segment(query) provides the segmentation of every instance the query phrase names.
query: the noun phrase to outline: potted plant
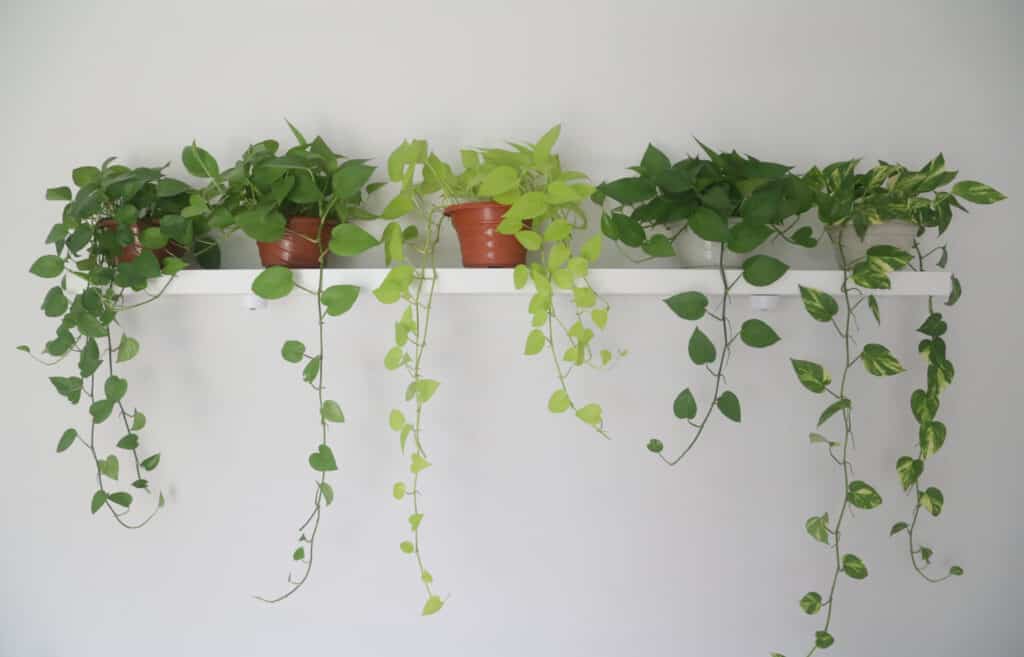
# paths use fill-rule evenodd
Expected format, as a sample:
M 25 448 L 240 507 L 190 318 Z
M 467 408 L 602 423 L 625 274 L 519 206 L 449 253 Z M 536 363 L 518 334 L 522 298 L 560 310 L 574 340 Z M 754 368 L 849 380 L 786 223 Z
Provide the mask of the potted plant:
M 854 509 L 876 509 L 883 501 L 870 482 L 854 479 L 852 466 L 853 428 L 853 403 L 850 393 L 850 374 L 860 363 L 871 376 L 893 376 L 905 370 L 888 348 L 875 342 L 855 347 L 856 312 L 866 302 L 877 322 L 881 321 L 879 306 L 869 290 L 890 288 L 889 273 L 909 266 L 923 271 L 929 258 L 937 257 L 939 267 L 946 267 L 946 246 L 937 246 L 926 251 L 920 241 L 931 228 L 941 235 L 950 224 L 953 208 L 963 209 L 957 198 L 988 205 L 1006 197 L 980 182 L 966 181 L 955 184 L 950 192 L 941 189 L 954 181 L 957 172 L 947 171 L 941 154 L 918 171 L 884 162 L 864 173 L 857 173 L 858 159 L 840 162 L 809 171 L 805 178 L 814 191 L 818 214 L 833 244 L 843 277 L 839 301 L 818 289 L 800 288 L 804 307 L 814 320 L 832 325 L 842 342 L 841 374 L 836 385 L 824 365 L 809 360 L 791 360 L 799 382 L 812 393 L 831 396 L 809 440 L 824 447 L 842 472 L 842 502 L 837 513 L 811 516 L 804 525 L 809 536 L 829 547 L 835 565 L 827 592 L 810 591 L 800 599 L 801 610 L 810 615 L 826 610 L 823 626 L 816 632 L 810 652 L 832 646 L 835 640 L 831 632 L 840 574 L 857 581 L 868 577 L 868 567 L 858 555 L 846 551 L 850 538 L 845 524 Z M 909 556 L 916 572 L 929 582 L 938 582 L 965 572 L 954 564 L 944 576 L 934 576 L 924 571 L 934 551 L 915 541 L 914 532 L 923 509 L 937 517 L 944 503 L 943 493 L 935 487 L 922 488 L 921 481 L 926 459 L 939 451 L 946 439 L 946 427 L 935 419 L 942 390 L 953 380 L 953 369 L 942 338 L 948 326 L 929 298 L 929 315 L 918 331 L 926 336 L 919 348 L 928 363 L 927 389 L 914 390 L 909 406 L 919 425 L 916 455 L 900 456 L 895 468 L 903 489 L 914 493 L 911 521 L 895 523 L 889 535 L 907 531 Z M 841 418 L 838 441 L 824 434 L 831 418 Z M 948 303 L 955 303 L 961 291 L 956 277 Z M 890 222 L 902 223 L 897 231 L 878 231 Z M 905 240 L 908 225 L 912 228 L 909 245 Z
M 163 167 L 126 168 L 109 158 L 99 166 L 80 166 L 71 173 L 77 191 L 65 186 L 47 189 L 47 199 L 65 203 L 60 221 L 52 226 L 46 240 L 54 252 L 36 258 L 29 271 L 37 276 L 55 281 L 42 300 L 44 315 L 59 320 L 55 335 L 37 357 L 27 345 L 17 347 L 45 365 L 55 367 L 75 358 L 74 372 L 49 378 L 57 392 L 75 406 L 85 397 L 90 418 L 86 429 L 69 428 L 61 434 L 55 450 L 63 452 L 78 444 L 88 455 L 96 476 L 96 487 L 89 506 L 93 514 L 105 507 L 120 526 L 132 529 L 145 525 L 163 505 L 163 493 L 154 494 L 152 508 L 139 519 L 130 518 L 138 494 L 153 494 L 149 478 L 160 462 L 160 454 L 144 448 L 142 436 L 148 422 L 144 413 L 127 403 L 128 380 L 119 374 L 120 365 L 135 358 L 141 348 L 138 340 L 128 335 L 118 320 L 121 312 L 153 302 L 166 290 L 166 284 L 144 301 L 131 302 L 126 293 L 144 290 L 156 279 L 168 275 L 168 282 L 188 264 L 178 256 L 204 248 L 208 265 L 217 243 L 207 240 L 205 227 L 178 214 L 187 204 L 192 190 L 182 182 L 163 176 Z M 106 444 L 112 426 L 116 444 Z M 178 242 L 173 251 L 165 250 L 171 240 Z
M 282 154 L 278 154 L 279 142 L 269 139 L 250 145 L 234 166 L 222 172 L 213 156 L 193 143 L 182 150 L 182 162 L 191 174 L 210 181 L 202 195 L 192 197 L 190 211 L 207 218 L 212 226 L 231 232 L 239 229 L 256 241 L 261 261 L 265 267 L 318 268 L 336 227 L 342 242 L 351 242 L 355 248 L 343 255 L 355 255 L 376 245 L 376 240 L 350 221 L 375 218 L 373 214 L 362 207 L 363 194 L 375 191 L 384 183 L 368 183 L 374 169 L 365 159 L 345 158 L 332 150 L 320 136 L 308 141 L 291 123 L 287 123 L 298 143 Z
M 351 221 L 375 216 L 363 207 L 366 196 L 380 185 L 368 182 L 375 169 L 364 159 L 350 159 L 336 154 L 319 135 L 311 141 L 289 123 L 298 144 L 279 156 L 277 141 L 267 140 L 249 146 L 235 166 L 222 172 L 214 156 L 194 143 L 184 149 L 182 158 L 188 171 L 210 181 L 202 195 L 192 197 L 192 206 L 214 225 L 230 231 L 239 229 L 258 242 L 265 269 L 254 279 L 251 289 L 255 295 L 268 300 L 282 299 L 296 289 L 313 297 L 317 330 L 312 346 L 298 339 L 285 340 L 279 352 L 288 363 L 302 364 L 301 379 L 315 392 L 318 442 L 306 459 L 317 477 L 313 491 L 312 509 L 301 526 L 291 559 L 300 566 L 300 575 L 294 579 L 289 575 L 287 591 L 274 597 L 255 597 L 271 604 L 293 596 L 310 577 L 323 509 L 331 504 L 335 495 L 326 475 L 339 469 L 337 459 L 328 441 L 330 426 L 346 420 L 339 401 L 326 397 L 325 372 L 327 368 L 325 330 L 327 319 L 348 313 L 358 299 L 360 288 L 353 285 L 326 285 L 324 275 L 329 251 L 344 257 L 361 253 L 379 244 L 377 239 Z M 307 287 L 296 281 L 292 268 L 317 268 L 316 287 Z
M 725 389 L 725 371 L 737 339 L 754 348 L 767 348 L 782 339 L 771 326 L 759 319 L 746 319 L 736 333 L 729 310 L 732 290 L 742 278 L 752 285 L 765 286 L 777 281 L 789 268 L 783 261 L 764 255 L 748 255 L 774 235 L 804 247 L 817 244 L 810 227 L 795 228 L 800 214 L 810 208 L 813 197 L 804 181 L 790 173 L 791 167 L 733 153 L 718 152 L 698 142 L 708 159 L 690 156 L 674 164 L 661 150 L 649 144 L 639 165 L 629 168 L 637 174 L 598 185 L 594 200 L 602 205 L 610 198 L 614 206 L 602 214 L 602 230 L 607 237 L 625 246 L 641 248 L 648 258 L 673 256 L 678 240 L 695 245 L 687 262 L 692 266 L 712 266 L 718 270 L 722 286 L 722 304 L 712 309 L 707 295 L 698 291 L 683 291 L 663 301 L 680 318 L 695 322 L 708 317 L 716 322 L 721 339 L 718 344 L 698 326 L 694 326 L 686 348 L 692 363 L 708 371 L 713 379 L 713 395 L 702 410 L 689 386 L 677 394 L 673 402 L 673 413 L 678 419 L 686 421 L 693 431 L 676 457 L 663 456 L 664 441 L 654 438 L 646 446 L 669 465 L 677 465 L 700 440 L 716 410 L 731 421 L 741 422 L 741 403 L 734 391 Z M 742 270 L 734 273 L 727 270 L 742 265 Z
M 751 253 L 771 237 L 776 236 L 803 247 L 810 247 L 816 244 L 809 227 L 795 229 L 795 220 L 787 226 L 786 221 L 811 208 L 812 195 L 801 179 L 790 173 L 791 167 L 735 153 L 717 152 L 696 141 L 707 157 L 689 156 L 674 163 L 658 148 L 649 144 L 640 163 L 629 168 L 636 174 L 600 184 L 593 200 L 602 206 L 609 199 L 614 203 L 602 213 L 601 229 L 608 238 L 624 246 L 641 249 L 648 259 L 681 255 L 685 267 L 718 268 L 722 259 L 726 267 L 736 267 L 743 261 L 743 254 Z

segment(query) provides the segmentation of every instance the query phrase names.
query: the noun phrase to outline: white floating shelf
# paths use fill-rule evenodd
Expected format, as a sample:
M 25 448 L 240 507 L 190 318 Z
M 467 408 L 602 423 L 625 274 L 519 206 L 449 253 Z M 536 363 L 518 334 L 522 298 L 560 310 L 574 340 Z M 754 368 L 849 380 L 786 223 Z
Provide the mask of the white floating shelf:
M 588 278 L 595 290 L 604 295 L 638 295 L 667 296 L 683 291 L 693 290 L 712 295 L 721 294 L 723 288 L 719 272 L 713 269 L 621 269 L 592 269 Z M 255 269 L 229 270 L 187 270 L 179 273 L 166 291 L 166 295 L 250 295 L 252 282 L 261 270 Z M 484 269 L 444 268 L 438 270 L 437 294 L 532 294 L 532 284 L 521 290 L 514 289 L 511 269 Z M 731 293 L 738 296 L 786 296 L 799 295 L 799 285 L 839 295 L 843 274 L 836 270 L 791 270 L 775 283 L 764 287 L 755 287 L 740 279 Z M 945 272 L 895 272 L 890 274 L 892 285 L 890 290 L 870 290 L 872 294 L 883 296 L 947 296 L 951 288 L 950 274 Z M 386 275 L 387 268 L 325 270 L 325 285 L 349 284 L 371 289 L 377 287 Z M 296 282 L 308 288 L 316 288 L 318 271 L 314 270 L 294 270 Z M 148 290 L 153 294 L 164 286 L 167 279 L 157 279 Z M 731 282 L 740 275 L 740 270 L 726 270 L 727 277 Z

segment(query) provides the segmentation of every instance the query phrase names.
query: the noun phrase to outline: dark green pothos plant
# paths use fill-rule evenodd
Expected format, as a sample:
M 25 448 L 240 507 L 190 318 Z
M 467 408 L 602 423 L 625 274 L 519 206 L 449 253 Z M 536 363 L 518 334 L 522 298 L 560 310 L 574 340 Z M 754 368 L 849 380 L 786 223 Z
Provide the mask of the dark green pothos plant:
M 60 221 L 53 225 L 45 241 L 54 251 L 36 259 L 30 268 L 31 274 L 57 282 L 45 295 L 41 306 L 45 316 L 60 320 L 55 335 L 36 357 L 26 345 L 17 347 L 47 366 L 55 366 L 77 356 L 75 374 L 49 377 L 57 392 L 76 406 L 84 395 L 89 405 L 88 429 L 67 428 L 58 441 L 56 451 L 62 452 L 79 443 L 89 455 L 96 474 L 96 489 L 89 504 L 93 514 L 105 506 L 121 526 L 134 529 L 145 525 L 164 503 L 163 493 L 157 493 L 152 510 L 137 522 L 127 517 L 139 493 L 152 494 L 148 476 L 160 463 L 160 453 L 149 453 L 142 444 L 141 433 L 148 423 L 145 414 L 127 403 L 128 381 L 116 371 L 119 364 L 132 360 L 140 350 L 139 341 L 126 333 L 118 320 L 121 312 L 148 304 L 160 296 L 175 275 L 188 265 L 184 259 L 163 253 L 162 263 L 153 249 L 163 249 L 171 239 L 177 242 L 180 254 L 203 252 L 207 264 L 215 264 L 216 243 L 208 239 L 205 225 L 180 216 L 193 191 L 186 183 L 164 176 L 162 168 L 128 168 L 108 159 L 100 166 L 81 166 L 71 172 L 76 191 L 66 186 L 48 189 L 45 198 L 65 203 Z M 119 436 L 113 452 L 100 441 L 112 418 L 121 427 L 113 432 Z M 150 283 L 164 275 L 168 281 L 152 294 L 147 291 Z M 142 301 L 127 298 L 129 292 L 148 294 Z M 131 490 L 117 489 L 121 482 L 130 481 Z M 125 456 L 129 464 L 121 468 Z
M 736 333 L 729 312 L 732 291 L 741 279 L 754 286 L 774 284 L 789 268 L 780 260 L 764 255 L 748 255 L 739 273 L 726 270 L 726 253 L 749 254 L 774 235 L 803 247 L 816 244 L 809 227 L 795 228 L 800 214 L 811 207 L 813 198 L 809 187 L 786 166 L 732 153 L 719 153 L 699 143 L 708 158 L 688 157 L 673 164 L 663 152 L 649 144 L 639 165 L 631 168 L 636 175 L 599 184 L 595 200 L 604 203 L 611 199 L 612 207 L 602 213 L 602 230 L 607 237 L 628 247 L 639 247 L 651 257 L 672 256 L 675 239 L 688 239 L 690 233 L 717 245 L 722 300 L 717 312 L 708 309 L 710 299 L 701 291 L 685 291 L 663 300 L 676 315 L 691 322 L 710 316 L 720 327 L 721 340 L 718 346 L 698 327 L 694 327 L 688 342 L 688 354 L 693 363 L 706 369 L 714 380 L 712 399 L 701 414 L 691 388 L 682 389 L 673 402 L 674 416 L 689 423 L 694 431 L 676 457 L 663 456 L 664 444 L 660 439 L 649 440 L 647 447 L 670 465 L 675 465 L 695 446 L 708 425 L 715 408 L 733 422 L 741 422 L 741 404 L 735 392 L 723 389 L 726 366 L 736 339 L 754 348 L 770 347 L 781 339 L 774 329 L 761 319 L 747 319 Z
M 947 251 L 944 245 L 924 251 L 920 241 L 931 228 L 942 234 L 949 226 L 954 208 L 963 209 L 957 198 L 986 205 L 1006 198 L 991 187 L 974 181 L 961 181 L 949 191 L 941 189 L 954 181 L 957 172 L 947 171 L 941 154 L 918 171 L 884 162 L 864 173 L 856 173 L 857 160 L 838 162 L 822 169 L 814 168 L 804 177 L 814 192 L 821 222 L 832 229 L 828 231 L 842 266 L 841 303 L 821 290 L 800 287 L 804 307 L 814 320 L 832 324 L 842 342 L 842 374 L 836 387 L 825 368 L 816 362 L 793 359 L 793 367 L 801 384 L 815 394 L 827 393 L 834 400 L 824 409 L 817 423 L 820 429 L 833 417 L 841 417 L 842 440 L 832 440 L 817 432 L 810 434 L 811 443 L 822 444 L 842 472 L 843 498 L 837 514 L 830 518 L 829 513 L 807 519 L 806 533 L 832 550 L 835 566 L 826 595 L 811 590 L 799 600 L 803 612 L 814 615 L 825 609 L 824 625 L 817 631 L 808 655 L 833 645 L 832 625 L 836 593 L 841 574 L 858 581 L 867 577 L 869 571 L 860 556 L 843 550 L 843 526 L 852 509 L 875 509 L 883 503 L 880 495 L 870 483 L 853 479 L 851 456 L 853 437 L 853 403 L 848 391 L 849 374 L 859 361 L 872 376 L 889 376 L 905 371 L 894 355 L 882 344 L 868 344 L 855 349 L 856 310 L 866 301 L 877 322 L 882 320 L 878 305 L 870 290 L 890 288 L 889 273 L 909 266 L 923 272 L 927 258 L 938 254 L 939 266 L 945 268 Z M 928 363 L 927 388 L 913 391 L 910 407 L 919 427 L 916 456 L 900 456 L 895 467 L 904 491 L 913 491 L 914 501 L 911 521 L 895 523 L 889 534 L 907 531 L 909 556 L 915 571 L 931 583 L 964 574 L 962 568 L 954 564 L 944 576 L 932 576 L 925 571 L 933 550 L 915 542 L 914 533 L 922 508 L 937 517 L 944 503 L 943 493 L 936 487 L 921 488 L 925 460 L 941 448 L 946 438 L 946 426 L 935 420 L 941 392 L 953 379 L 953 365 L 948 359 L 942 335 L 946 333 L 946 323 L 929 298 L 929 316 L 918 330 L 927 336 L 919 348 Z M 911 253 L 892 244 L 877 244 L 867 249 L 865 257 L 851 261 L 844 246 L 842 228 L 848 224 L 863 240 L 872 225 L 894 220 L 908 221 L 918 228 L 913 250 L 917 256 L 916 267 Z M 960 297 L 960 282 L 953 276 L 949 305 Z
M 310 577 L 323 508 L 331 504 L 335 495 L 326 475 L 339 467 L 328 439 L 330 425 L 346 420 L 339 402 L 326 396 L 326 355 L 325 326 L 328 319 L 347 313 L 357 301 L 361 289 L 353 285 L 326 285 L 324 276 L 329 252 L 342 256 L 356 255 L 378 245 L 378 240 L 350 220 L 374 217 L 362 207 L 366 195 L 378 186 L 368 182 L 376 168 L 359 159 L 348 159 L 334 152 L 320 136 L 310 142 L 289 123 L 298 144 L 279 156 L 277 141 L 266 140 L 250 146 L 236 165 L 222 172 L 213 155 L 194 144 L 183 149 L 183 161 L 191 173 L 210 180 L 203 196 L 192 204 L 199 216 L 208 216 L 212 224 L 230 231 L 239 228 L 255 240 L 271 242 L 284 236 L 286 217 L 298 214 L 319 218 L 321 231 L 334 224 L 329 244 L 321 244 L 318 237 L 309 238 L 318 248 L 316 275 L 311 284 L 284 266 L 270 266 L 258 275 L 252 283 L 252 292 L 267 301 L 284 298 L 296 289 L 313 297 L 317 331 L 311 347 L 296 338 L 285 341 L 279 353 L 289 363 L 304 363 L 300 378 L 314 390 L 319 430 L 316 450 L 307 456 L 309 465 L 315 474 L 312 510 L 298 529 L 299 537 L 291 559 L 301 565 L 301 576 L 288 579 L 289 587 L 284 593 L 272 598 L 256 597 L 266 602 L 280 602 L 297 592 Z

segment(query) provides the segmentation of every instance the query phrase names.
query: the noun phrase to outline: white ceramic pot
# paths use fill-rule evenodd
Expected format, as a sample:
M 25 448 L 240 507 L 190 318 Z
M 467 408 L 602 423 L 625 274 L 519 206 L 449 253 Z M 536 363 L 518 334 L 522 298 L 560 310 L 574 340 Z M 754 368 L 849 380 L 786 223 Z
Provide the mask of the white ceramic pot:
M 832 241 L 837 265 L 842 268 L 844 260 L 848 269 L 864 258 L 871 247 L 882 245 L 890 245 L 911 253 L 918 226 L 910 222 L 899 220 L 891 220 L 880 224 L 873 224 L 868 227 L 863 240 L 857 234 L 852 225 L 848 223 L 840 228 L 830 226 L 827 230 Z
M 689 230 L 685 230 L 675 241 L 678 262 L 683 268 L 715 269 L 719 267 L 721 244 L 702 239 Z M 739 268 L 745 259 L 753 254 L 738 254 L 726 249 L 724 256 L 724 264 L 726 268 Z M 729 219 L 730 225 L 739 219 Z

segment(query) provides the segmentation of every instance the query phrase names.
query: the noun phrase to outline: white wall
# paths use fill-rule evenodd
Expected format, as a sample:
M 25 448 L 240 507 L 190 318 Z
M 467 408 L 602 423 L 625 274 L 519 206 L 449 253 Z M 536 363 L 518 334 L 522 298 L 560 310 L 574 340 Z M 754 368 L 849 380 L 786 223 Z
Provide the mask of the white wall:
M 349 419 L 333 436 L 343 469 L 333 479 L 339 498 L 325 516 L 319 560 L 307 589 L 280 607 L 267 607 L 248 597 L 282 590 L 295 529 L 309 503 L 310 475 L 304 459 L 317 440 L 314 400 L 276 353 L 283 338 L 312 336 L 312 309 L 299 299 L 250 313 L 228 298 L 167 298 L 124 320 L 144 348 L 129 368 L 132 401 L 150 415 L 145 437 L 164 453 L 158 481 L 170 494 L 165 514 L 142 532 L 127 533 L 87 511 L 94 480 L 84 453 L 53 454 L 57 436 L 86 412 L 63 404 L 45 380 L 49 373 L 12 349 L 26 340 L 37 346 L 53 327 L 37 310 L 47 285 L 26 273 L 59 209 L 41 200 L 44 187 L 67 182 L 70 168 L 116 154 L 133 165 L 177 160 L 181 146 L 196 138 L 227 162 L 253 139 L 288 136 L 281 117 L 328 138 L 346 153 L 384 157 L 403 137 L 426 136 L 451 155 L 459 145 L 534 138 L 556 121 L 564 122 L 563 159 L 601 179 L 618 175 L 652 139 L 676 157 L 694 149 L 690 136 L 799 166 L 859 155 L 921 164 L 941 148 L 951 165 L 1008 193 L 1010 201 L 958 218 L 952 262 L 965 283 L 965 300 L 950 314 L 957 379 L 941 408 L 951 438 L 927 471 L 948 497 L 942 518 L 924 520 L 921 538 L 936 548 L 939 568 L 962 562 L 968 576 L 936 587 L 917 579 L 888 527 L 910 508 L 894 479 L 893 463 L 916 439 L 906 400 L 925 375 L 913 354 L 925 301 L 884 302 L 884 339 L 913 370 L 889 381 L 856 376 L 857 475 L 876 483 L 887 502 L 878 510 L 856 514 L 845 537 L 872 572 L 866 582 L 840 581 L 831 655 L 1012 655 L 1023 641 L 1018 466 L 1024 456 L 1018 424 L 1020 352 L 1015 261 L 1021 238 L 1022 12 L 1016 2 L 588 2 L 435 0 L 431 2 L 19 2 L 0 6 L 0 79 L 4 99 L 0 188 L 6 202 L 0 409 L 5 424 L 0 487 L 0 654 L 7 656 L 325 653 L 363 655 L 755 655 L 805 652 L 821 619 L 802 616 L 799 596 L 826 587 L 831 557 L 802 531 L 806 516 L 836 508 L 841 486 L 824 453 L 806 444 L 821 402 L 798 387 L 785 359 L 802 355 L 835 364 L 836 342 L 791 300 L 770 316 L 785 342 L 767 352 L 740 351 L 728 376 L 744 403 L 743 425 L 717 423 L 689 461 L 664 469 L 642 446 L 651 435 L 677 446 L 686 431 L 669 412 L 672 398 L 687 384 L 708 395 L 707 381 L 685 356 L 686 327 L 653 298 L 617 298 L 607 340 L 632 351 L 615 372 L 586 378 L 586 392 L 604 403 L 615 441 L 604 443 L 575 421 L 544 410 L 554 380 L 546 362 L 519 356 L 528 321 L 522 298 L 440 298 L 427 372 L 444 383 L 426 418 L 430 453 L 424 551 L 440 592 L 452 595 L 443 613 L 425 620 L 413 563 L 398 551 L 407 511 L 388 494 L 406 466 L 385 421 L 405 382 L 380 366 L 396 310 L 362 298 L 353 313 L 330 325 L 329 384 Z M 252 248 L 234 245 L 230 265 L 252 264 Z

